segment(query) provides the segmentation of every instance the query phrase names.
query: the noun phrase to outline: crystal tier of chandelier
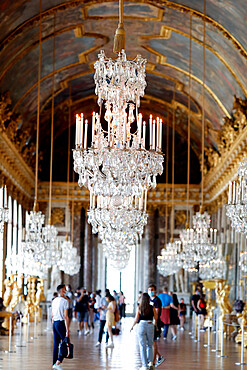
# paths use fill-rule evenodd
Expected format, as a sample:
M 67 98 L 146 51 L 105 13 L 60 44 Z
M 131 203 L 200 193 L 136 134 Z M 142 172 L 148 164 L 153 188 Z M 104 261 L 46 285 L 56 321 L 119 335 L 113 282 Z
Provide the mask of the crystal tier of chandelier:
M 226 206 L 226 215 L 230 218 L 232 227 L 237 231 L 242 233 L 247 234 L 247 160 L 245 157 L 242 162 L 240 162 L 238 170 L 238 181 L 229 182 L 228 204 Z
M 84 119 L 83 114 L 77 115 L 76 124 L 76 146 L 73 151 L 74 165 L 74 170 L 79 176 L 78 185 L 87 187 L 94 195 L 109 196 L 134 196 L 141 197 L 144 191 L 156 186 L 156 175 L 163 173 L 163 156 L 161 152 L 162 138 L 162 121 L 158 117 L 155 122 L 150 115 L 149 124 L 149 150 L 146 149 L 146 122 L 142 120 L 142 115 L 137 113 L 140 105 L 140 98 L 144 96 L 144 90 L 146 86 L 145 75 L 145 68 L 146 60 L 138 55 L 134 61 L 127 60 L 125 52 L 123 49 L 116 60 L 107 59 L 103 50 L 99 55 L 99 59 L 95 64 L 95 73 L 94 77 L 96 86 L 95 91 L 98 96 L 98 103 L 100 107 L 105 103 L 105 113 L 104 118 L 107 123 L 107 131 L 104 130 L 100 115 L 93 113 L 92 120 L 92 143 L 89 148 L 87 144 L 88 128 L 88 121 Z M 133 133 L 132 125 L 136 120 L 137 128 Z
M 199 275 L 202 280 L 221 279 L 225 279 L 226 269 L 226 262 L 220 258 L 216 258 L 216 259 L 211 260 L 204 264 L 200 264 L 199 271 Z
M 4 223 L 7 222 L 8 222 L 8 214 L 7 197 L 7 189 L 5 184 L 5 187 L 1 187 L 0 190 L 0 233 L 3 233 L 4 231 Z

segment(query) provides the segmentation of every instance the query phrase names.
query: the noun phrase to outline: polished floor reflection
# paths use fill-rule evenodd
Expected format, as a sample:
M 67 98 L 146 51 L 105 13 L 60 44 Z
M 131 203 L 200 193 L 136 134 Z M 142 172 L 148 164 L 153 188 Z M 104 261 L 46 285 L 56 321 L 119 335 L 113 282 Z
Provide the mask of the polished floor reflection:
M 83 369 L 87 370 L 108 369 L 138 369 L 141 365 L 137 340 L 135 332 L 130 333 L 129 329 L 133 319 L 128 318 L 124 320 L 122 334 L 114 337 L 115 349 L 106 349 L 104 343 L 98 348 L 94 347 L 97 341 L 98 327 L 97 323 L 94 333 L 87 336 L 77 335 L 77 324 L 73 322 L 71 330 L 71 340 L 75 347 L 75 356 L 73 360 L 64 360 L 63 365 L 64 370 L 72 370 Z M 214 346 L 205 349 L 204 345 L 207 341 L 207 333 L 200 333 L 200 342 L 195 342 L 186 331 L 178 333 L 177 341 L 171 341 L 170 337 L 165 341 L 160 338 L 159 345 L 160 351 L 167 360 L 158 368 L 163 369 L 189 370 L 194 369 L 208 370 L 217 369 L 231 370 L 238 367 L 234 364 L 240 360 L 240 346 L 230 341 L 224 341 L 225 353 L 229 356 L 222 358 L 217 356 L 212 350 Z M 9 341 L 8 337 L 1 337 L 0 369 L 13 370 L 42 370 L 51 369 L 52 353 L 52 341 L 53 341 L 51 328 L 47 328 L 47 324 L 44 322 L 37 327 L 37 339 L 34 339 L 34 328 L 32 323 L 30 327 L 29 340 L 27 343 L 27 332 L 25 327 L 20 338 L 19 328 L 17 329 L 12 339 L 11 353 L 7 353 L 9 346 Z M 214 345 L 214 335 L 212 334 L 211 339 Z M 245 355 L 247 358 L 247 352 L 245 349 Z

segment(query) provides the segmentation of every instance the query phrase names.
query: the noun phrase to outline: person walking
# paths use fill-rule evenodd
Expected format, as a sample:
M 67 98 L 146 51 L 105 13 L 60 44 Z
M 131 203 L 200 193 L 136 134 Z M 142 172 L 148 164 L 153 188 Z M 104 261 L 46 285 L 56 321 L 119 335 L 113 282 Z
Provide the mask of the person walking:
M 69 283 L 66 287 L 66 297 L 69 298 L 69 308 L 68 312 L 69 322 L 70 324 L 73 316 L 73 297 L 74 297 L 71 286 Z
M 141 358 L 142 362 L 142 366 L 140 369 L 144 370 L 147 369 L 153 369 L 153 347 L 154 327 L 157 323 L 158 316 L 156 311 L 154 307 L 150 305 L 150 298 L 148 293 L 143 293 L 136 315 L 135 319 L 130 330 L 131 332 L 138 321 L 139 322 L 138 329 L 138 337 L 140 349 Z M 154 318 L 154 324 L 153 323 Z
M 181 301 L 179 305 L 179 312 L 180 326 L 180 330 L 183 330 L 184 332 L 184 328 L 186 313 L 186 303 L 185 305 L 184 300 L 185 299 L 181 298 Z
M 104 329 L 106 322 L 106 317 L 107 307 L 109 303 L 107 300 L 107 298 L 109 295 L 109 291 L 107 288 L 105 292 L 105 297 L 102 297 L 101 299 L 99 311 L 100 315 L 100 326 L 98 338 L 98 342 L 96 343 L 96 347 L 99 347 L 101 344 L 104 331 Z M 106 343 L 108 343 L 108 337 L 109 339 L 108 332 L 107 330 L 106 337 Z
M 156 285 L 152 284 L 148 286 L 148 293 L 150 297 L 150 303 L 154 308 L 157 314 L 157 324 L 154 329 L 153 353 L 153 363 L 155 367 L 157 367 L 161 365 L 165 360 L 165 358 L 159 353 L 157 343 L 160 337 L 161 333 L 161 322 L 160 318 L 162 306 L 162 304 L 156 293 Z
M 121 320 L 123 316 L 124 319 L 126 317 L 125 310 L 126 306 L 125 301 L 125 297 L 122 291 L 121 290 L 118 301 L 119 303 L 120 318 Z
M 96 292 L 94 308 L 95 312 L 94 318 L 94 322 L 98 320 L 100 320 L 100 315 L 101 299 L 101 290 L 97 290 Z
M 207 328 L 204 328 L 204 324 L 206 314 L 207 316 L 206 304 L 205 295 L 203 294 L 201 294 L 198 301 L 197 306 L 198 312 L 197 310 L 199 317 L 200 327 L 200 331 L 205 331 L 206 329 Z
M 176 293 L 170 292 L 169 293 L 170 297 L 171 295 L 172 301 L 170 304 L 170 325 L 172 333 L 172 338 L 171 338 L 174 342 L 177 338 L 177 326 L 180 323 L 178 315 L 179 304 Z
M 106 318 L 106 324 L 108 332 L 108 334 L 110 338 L 110 343 L 106 345 L 106 348 L 114 348 L 113 338 L 112 327 L 115 326 L 115 313 L 117 306 L 116 307 L 116 302 L 113 296 L 109 294 L 107 298 L 107 299 L 109 303 L 107 307 Z
M 69 300 L 65 297 L 66 289 L 65 284 L 62 284 L 57 287 L 58 296 L 52 302 L 52 309 L 53 331 L 54 338 L 53 349 L 53 369 L 61 370 L 63 369 L 61 365 L 63 358 L 58 355 L 58 351 L 59 343 L 64 340 L 65 337 L 69 337 L 69 323 L 70 323 L 68 315 L 69 305 Z
M 168 293 L 168 288 L 164 286 L 163 293 L 159 294 L 158 296 L 161 301 L 162 305 L 161 317 L 160 317 L 162 322 L 164 323 L 164 330 L 163 339 L 166 340 L 167 338 L 168 330 L 170 322 L 170 311 L 169 311 L 171 303 L 172 303 L 172 298 Z
M 78 299 L 78 319 L 80 327 L 80 331 L 79 334 L 82 334 L 82 330 L 84 326 L 84 335 L 88 335 L 90 331 L 89 330 L 88 324 L 89 320 L 89 297 L 87 293 L 86 289 L 83 289 L 82 288 L 80 297 Z

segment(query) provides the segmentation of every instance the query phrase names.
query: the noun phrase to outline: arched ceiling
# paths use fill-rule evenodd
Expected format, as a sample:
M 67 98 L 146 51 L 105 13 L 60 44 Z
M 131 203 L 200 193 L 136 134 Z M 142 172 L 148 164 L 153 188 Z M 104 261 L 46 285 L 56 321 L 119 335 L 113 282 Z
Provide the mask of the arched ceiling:
M 190 19 L 192 20 L 191 111 L 191 143 L 195 159 L 199 157 L 201 146 L 202 77 L 203 45 L 203 0 L 188 0 L 162 1 L 142 0 L 141 2 L 133 1 L 125 1 L 124 6 L 126 37 L 126 50 L 129 58 L 134 58 L 137 53 L 148 59 L 146 96 L 141 105 L 141 110 L 145 116 L 151 112 L 159 114 L 167 121 L 171 115 L 172 109 L 176 108 L 177 149 L 186 140 L 189 86 L 189 71 Z M 58 1 L 42 0 L 41 102 L 41 147 L 45 159 L 49 154 L 50 117 L 52 88 L 52 67 L 54 20 L 55 15 L 55 136 L 54 150 L 59 154 L 63 151 L 67 127 L 67 107 L 69 99 L 69 85 L 71 88 L 72 115 L 82 110 L 89 115 L 91 111 L 97 109 L 94 96 L 93 64 L 97 59 L 99 49 L 104 48 L 107 56 L 114 57 L 112 52 L 113 40 L 118 18 L 118 1 Z M 217 136 L 222 124 L 223 116 L 230 116 L 234 98 L 234 94 L 243 98 L 247 95 L 247 76 L 246 72 L 247 48 L 246 28 L 247 14 L 246 0 L 207 0 L 206 32 L 205 105 L 206 129 L 206 145 L 217 148 Z M 19 130 L 30 129 L 31 141 L 35 141 L 35 130 L 37 111 L 37 100 L 39 21 L 40 1 L 26 0 L 15 1 L 5 0 L 0 3 L 0 93 L 10 92 L 14 111 L 22 115 L 22 124 Z

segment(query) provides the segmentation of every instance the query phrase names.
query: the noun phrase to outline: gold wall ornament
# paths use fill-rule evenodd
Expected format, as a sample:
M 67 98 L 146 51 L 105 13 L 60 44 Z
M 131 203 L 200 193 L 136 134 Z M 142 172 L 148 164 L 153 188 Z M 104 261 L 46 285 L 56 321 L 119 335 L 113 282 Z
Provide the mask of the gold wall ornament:
M 65 226 L 65 210 L 64 208 L 60 208 L 56 207 L 57 208 L 52 208 L 51 215 L 51 224 L 57 227 Z
M 226 314 L 230 314 L 233 310 L 231 306 L 229 301 L 230 285 L 225 282 L 223 280 L 216 283 L 215 291 L 216 293 L 216 300 L 218 305 L 220 309 L 220 320 L 224 321 L 224 318 Z
M 175 210 L 175 229 L 180 228 L 183 226 L 185 226 L 186 222 L 186 211 L 184 210 Z M 184 196 L 185 198 L 185 193 Z

